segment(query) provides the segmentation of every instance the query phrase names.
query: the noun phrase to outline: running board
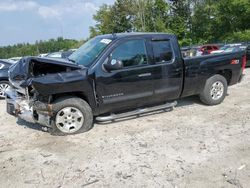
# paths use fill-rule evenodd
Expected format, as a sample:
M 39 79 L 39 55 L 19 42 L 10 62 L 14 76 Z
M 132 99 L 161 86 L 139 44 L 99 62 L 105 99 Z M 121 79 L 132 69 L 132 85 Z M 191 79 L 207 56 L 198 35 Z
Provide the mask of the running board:
M 132 111 L 124 113 L 118 114 L 112 114 L 108 116 L 102 116 L 96 117 L 96 120 L 100 122 L 111 121 L 112 121 L 116 119 L 126 118 L 126 117 L 138 115 L 161 110 L 170 109 L 176 106 L 177 105 L 177 101 L 175 101 L 171 103 L 165 103 L 167 104 L 152 107 L 148 108 L 139 109 Z

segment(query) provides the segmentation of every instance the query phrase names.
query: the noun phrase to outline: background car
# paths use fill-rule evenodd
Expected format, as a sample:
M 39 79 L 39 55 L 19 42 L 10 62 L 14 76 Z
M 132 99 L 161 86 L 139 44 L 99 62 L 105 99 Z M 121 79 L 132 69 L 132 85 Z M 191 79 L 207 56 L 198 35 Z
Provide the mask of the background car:
M 13 63 L 9 62 L 11 61 L 5 60 L 0 60 L 0 99 L 6 98 L 5 97 L 5 92 L 6 90 L 9 86 L 8 76 L 8 72 L 9 68 Z
M 196 54 L 196 56 L 205 55 L 212 54 L 210 53 L 216 50 L 219 50 L 219 47 L 216 45 L 204 45 L 202 46 L 198 49 L 198 50 Z
M 189 47 L 185 47 L 181 48 L 182 56 L 185 58 L 194 57 L 202 54 L 198 51 L 201 49 L 201 46 L 191 46 Z
M 216 54 L 225 52 L 227 49 L 227 52 L 232 52 L 234 50 L 238 51 L 236 50 L 243 47 L 240 46 L 244 45 L 240 43 L 236 43 L 234 44 L 227 44 L 223 46 L 219 49 L 211 52 L 211 54 Z M 240 48 L 237 48 L 238 47 Z
M 66 51 L 62 51 L 50 53 L 44 56 L 44 57 L 53 58 L 64 58 L 65 59 L 69 57 L 75 50 L 70 50 Z
M 43 54 L 39 54 L 38 57 L 44 57 L 48 55 L 48 53 L 41 53 Z
M 17 62 L 23 57 L 13 57 L 11 58 L 7 59 L 14 62 Z
M 183 58 L 191 56 L 190 55 L 190 53 L 191 47 L 183 47 L 182 46 L 181 51 Z
M 246 66 L 249 67 L 250 67 L 250 43 L 249 43 L 246 49 L 246 54 L 247 62 Z
M 233 46 L 235 47 L 230 47 L 224 50 L 223 53 L 234 52 L 236 52 L 246 50 L 246 46 Z

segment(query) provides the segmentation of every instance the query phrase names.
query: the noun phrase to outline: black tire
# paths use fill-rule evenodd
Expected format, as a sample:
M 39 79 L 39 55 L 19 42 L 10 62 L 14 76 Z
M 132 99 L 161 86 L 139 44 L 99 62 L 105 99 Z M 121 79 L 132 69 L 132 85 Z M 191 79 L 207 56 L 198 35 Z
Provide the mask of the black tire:
M 204 89 L 203 90 L 201 94 L 200 92 L 200 100 L 204 103 L 208 105 L 217 105 L 221 103 L 222 103 L 226 96 L 228 87 L 227 81 L 224 76 L 219 75 L 215 75 L 211 77 L 206 81 Z M 222 94 L 218 99 L 214 99 L 214 96 L 211 94 L 214 83 L 215 84 L 217 83 L 222 83 L 224 87 L 222 88 L 223 92 Z
M 0 85 L 4 84 L 10 86 L 9 82 L 4 80 L 2 81 L 0 81 Z M 6 97 L 2 95 L 2 91 L 0 94 L 0 99 L 4 99 Z M 0 90 L 2 89 L 1 87 Z
M 88 103 L 80 98 L 74 97 L 63 97 L 61 98 L 60 98 L 53 103 L 53 108 L 52 106 L 53 111 L 53 115 L 51 123 L 52 127 L 50 130 L 50 133 L 54 135 L 59 135 L 59 136 L 75 134 L 86 132 L 93 128 L 93 115 L 92 110 Z M 67 107 L 70 108 L 72 108 L 71 107 L 79 110 L 82 114 L 84 118 L 83 117 L 83 121 L 82 125 L 78 131 L 67 133 L 62 131 L 57 127 L 60 125 L 56 124 L 56 118 L 59 112 Z

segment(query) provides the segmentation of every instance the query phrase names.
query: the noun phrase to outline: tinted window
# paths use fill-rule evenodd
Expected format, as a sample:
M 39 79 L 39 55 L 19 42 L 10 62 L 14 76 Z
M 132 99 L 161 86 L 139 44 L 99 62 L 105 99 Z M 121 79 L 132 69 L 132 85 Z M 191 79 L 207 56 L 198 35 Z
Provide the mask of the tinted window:
M 154 41 L 153 44 L 153 49 L 155 60 L 158 63 L 164 62 L 172 60 L 173 55 L 171 46 L 170 41 Z
M 145 44 L 144 40 L 140 39 L 136 40 L 132 40 L 124 43 L 119 46 L 113 51 L 112 55 L 112 59 L 114 59 L 122 61 L 124 67 L 135 66 L 147 64 L 147 56 Z

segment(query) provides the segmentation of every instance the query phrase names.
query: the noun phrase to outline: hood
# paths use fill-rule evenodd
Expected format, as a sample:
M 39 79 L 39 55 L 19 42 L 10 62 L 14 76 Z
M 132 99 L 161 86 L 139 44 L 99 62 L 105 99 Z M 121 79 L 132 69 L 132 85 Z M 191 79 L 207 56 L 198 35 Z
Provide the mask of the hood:
M 9 69 L 9 81 L 14 87 L 23 91 L 23 94 L 25 88 L 31 85 L 39 89 L 44 89 L 45 85 L 53 85 L 60 84 L 68 82 L 74 82 L 75 80 L 84 79 L 87 73 L 87 68 L 63 59 L 53 59 L 49 58 L 31 57 L 24 57 L 20 61 L 13 65 Z

